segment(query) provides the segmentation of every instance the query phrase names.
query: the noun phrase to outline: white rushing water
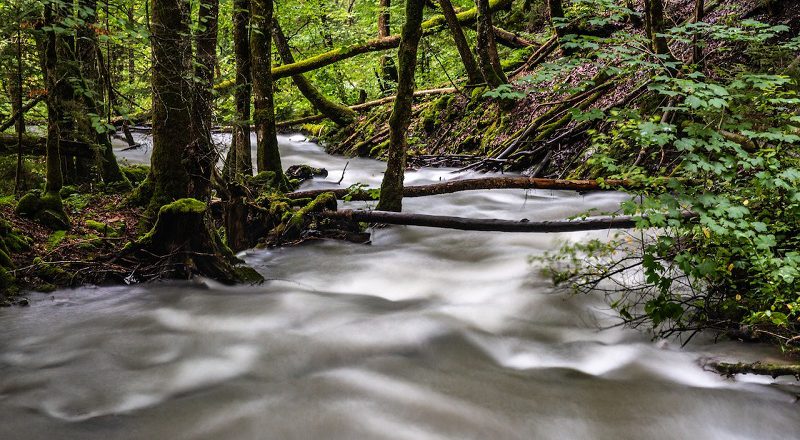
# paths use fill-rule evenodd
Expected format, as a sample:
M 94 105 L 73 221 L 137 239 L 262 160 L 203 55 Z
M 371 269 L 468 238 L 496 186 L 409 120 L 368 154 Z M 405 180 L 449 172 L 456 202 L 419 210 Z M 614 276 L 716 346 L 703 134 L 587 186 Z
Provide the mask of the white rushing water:
M 227 287 L 205 282 L 86 288 L 31 295 L 31 307 L 0 310 L 0 439 L 651 439 L 790 439 L 800 432 L 800 414 L 794 381 L 757 378 L 725 379 L 700 367 L 703 359 L 710 357 L 752 360 L 770 355 L 765 348 L 729 343 L 714 346 L 701 340 L 682 350 L 675 341 L 651 342 L 647 334 L 624 328 L 598 329 L 616 321 L 600 296 L 572 296 L 555 292 L 527 260 L 568 240 L 581 240 L 591 234 L 515 234 L 455 231 L 413 227 L 394 227 L 375 231 L 370 246 L 328 241 L 281 249 L 246 251 L 242 257 L 270 280 L 261 286 Z M 406 211 L 476 217 L 541 220 L 560 219 L 591 209 L 614 211 L 624 195 L 603 193 L 581 196 L 570 192 L 507 190 L 471 192 L 405 200 Z M 300 136 L 280 138 L 285 167 L 300 162 L 329 169 L 329 178 L 308 183 L 306 187 L 334 187 L 349 159 L 342 186 L 358 182 L 377 187 L 385 164 L 376 161 L 329 156 Z M 407 185 L 457 177 L 444 168 L 408 172 Z M 147 161 L 146 152 L 128 152 L 129 161 Z

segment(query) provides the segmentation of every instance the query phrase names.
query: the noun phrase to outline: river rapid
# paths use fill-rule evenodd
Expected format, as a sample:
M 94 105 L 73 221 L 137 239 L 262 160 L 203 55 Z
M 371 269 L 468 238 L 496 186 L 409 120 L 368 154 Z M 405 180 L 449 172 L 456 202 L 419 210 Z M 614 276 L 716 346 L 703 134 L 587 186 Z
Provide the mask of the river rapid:
M 575 296 L 555 291 L 527 258 L 556 248 L 564 241 L 608 236 L 608 232 L 545 234 L 468 232 L 415 227 L 393 227 L 374 231 L 371 246 L 324 240 L 291 248 L 246 251 L 241 256 L 269 280 L 262 285 L 228 287 L 205 281 L 110 287 L 86 287 L 30 296 L 31 307 L 0 309 L 0 439 L 692 439 L 787 439 L 800 437 L 800 407 L 795 380 L 741 376 L 731 380 L 702 369 L 704 359 L 757 360 L 776 355 L 764 347 L 727 342 L 715 344 L 703 335 L 682 349 L 678 341 L 652 341 L 645 332 L 617 327 L 599 330 L 617 322 L 600 295 Z M 562 219 L 592 208 L 613 212 L 626 196 L 613 193 L 578 194 L 559 191 L 494 190 L 404 200 L 405 211 L 473 217 L 543 220 Z M 342 186 L 358 182 L 378 187 L 385 164 L 377 161 L 330 156 L 298 135 L 279 137 L 285 166 L 302 163 L 329 169 L 329 178 L 306 183 L 304 188 L 335 187 L 348 160 Z M 407 173 L 406 184 L 418 184 L 468 176 L 451 174 L 449 169 L 425 169 Z M 147 150 L 119 153 L 130 162 L 146 162 Z

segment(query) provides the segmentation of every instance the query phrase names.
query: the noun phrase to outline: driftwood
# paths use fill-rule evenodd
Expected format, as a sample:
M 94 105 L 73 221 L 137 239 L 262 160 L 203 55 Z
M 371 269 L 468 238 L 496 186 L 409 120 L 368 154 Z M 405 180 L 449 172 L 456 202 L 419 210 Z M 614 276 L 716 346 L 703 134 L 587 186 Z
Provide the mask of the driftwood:
M 349 210 L 324 211 L 316 215 L 322 217 L 348 220 L 356 222 L 362 222 L 429 227 L 451 229 L 477 231 L 540 233 L 550 233 L 613 229 L 626 229 L 635 227 L 639 218 L 627 216 L 611 217 L 600 217 L 577 220 L 543 221 L 532 222 L 526 219 L 520 220 L 480 219 L 459 217 L 403 213 L 383 211 Z
M 758 362 L 752 363 L 736 363 L 712 362 L 707 365 L 716 371 L 727 376 L 732 376 L 736 374 L 755 374 L 772 376 L 773 378 L 786 375 L 794 376 L 800 380 L 800 364 L 771 364 Z
M 608 179 L 601 182 L 596 180 L 572 180 L 537 178 L 521 176 L 513 177 L 495 177 L 455 180 L 439 183 L 424 185 L 406 186 L 403 191 L 403 197 L 418 197 L 445 194 L 463 191 L 476 190 L 507 189 L 539 189 L 585 191 L 593 191 L 626 189 L 631 190 L 644 188 L 641 183 L 624 180 Z M 307 198 L 314 198 L 325 192 L 333 192 L 339 200 L 348 195 L 351 200 L 362 201 L 373 200 L 368 190 L 360 190 L 352 191 L 346 188 L 331 190 L 315 190 L 297 191 L 288 193 L 287 197 L 292 199 Z

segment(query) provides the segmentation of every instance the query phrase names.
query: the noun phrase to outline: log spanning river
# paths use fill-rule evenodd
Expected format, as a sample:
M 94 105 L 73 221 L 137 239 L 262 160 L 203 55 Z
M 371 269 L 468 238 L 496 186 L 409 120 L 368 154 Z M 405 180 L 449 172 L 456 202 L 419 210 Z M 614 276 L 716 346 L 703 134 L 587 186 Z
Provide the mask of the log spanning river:
M 269 279 L 264 285 L 227 287 L 207 282 L 80 288 L 30 296 L 31 307 L 0 309 L 0 439 L 700 439 L 791 439 L 800 435 L 800 406 L 794 380 L 743 376 L 728 380 L 701 367 L 706 358 L 750 361 L 774 355 L 763 347 L 726 342 L 715 345 L 700 335 L 684 349 L 675 341 L 651 341 L 645 332 L 617 327 L 599 330 L 616 322 L 601 296 L 572 296 L 556 292 L 527 259 L 569 241 L 608 233 L 532 234 L 469 232 L 413 227 L 393 227 L 375 231 L 371 246 L 330 241 L 283 249 L 246 251 L 242 257 Z M 589 209 L 614 211 L 624 196 L 612 193 L 580 194 L 552 191 L 493 190 L 405 200 L 406 211 L 457 216 L 541 220 L 562 219 Z M 301 163 L 328 168 L 330 177 L 305 184 L 304 188 L 336 187 L 347 159 L 328 155 L 301 136 L 280 137 L 285 166 Z M 364 159 L 349 159 L 342 186 L 358 182 L 378 186 L 385 163 Z M 406 184 L 429 183 L 456 177 L 445 169 L 425 169 L 407 173 Z M 147 150 L 121 153 L 130 162 L 147 161 Z

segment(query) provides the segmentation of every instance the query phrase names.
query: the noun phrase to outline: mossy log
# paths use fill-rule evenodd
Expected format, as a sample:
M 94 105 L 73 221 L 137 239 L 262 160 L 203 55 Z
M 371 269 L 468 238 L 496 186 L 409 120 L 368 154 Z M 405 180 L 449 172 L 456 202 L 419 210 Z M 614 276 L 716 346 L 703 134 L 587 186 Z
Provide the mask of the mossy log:
M 252 269 L 246 266 L 239 266 L 240 262 L 223 242 L 217 233 L 207 211 L 207 205 L 199 200 L 188 198 L 181 199 L 161 207 L 153 228 L 137 242 L 126 249 L 125 253 L 134 253 L 141 259 L 148 261 L 156 260 L 152 266 L 156 273 L 145 275 L 152 278 L 168 278 L 189 279 L 196 275 L 202 275 L 224 283 L 248 282 L 252 283 L 262 281 L 262 277 Z
M 644 189 L 644 184 L 628 180 L 609 179 L 605 180 L 573 180 L 538 178 L 518 176 L 516 177 L 494 177 L 471 179 L 455 180 L 439 183 L 424 185 L 406 186 L 403 190 L 403 197 L 419 197 L 453 193 L 463 191 L 501 189 L 538 189 L 584 191 L 620 190 L 620 189 L 633 190 Z M 287 197 L 292 199 L 303 198 L 312 198 L 326 192 L 332 192 L 337 198 L 341 199 L 347 196 L 352 200 L 361 201 L 375 200 L 368 189 L 353 191 L 346 188 L 333 190 L 315 190 L 297 191 L 288 193 Z M 668 183 L 669 179 L 663 179 L 663 183 Z
M 318 114 L 291 120 L 278 122 L 277 121 L 276 128 L 282 128 L 296 126 L 303 124 L 322 120 L 327 118 L 326 114 Z M 369 109 L 375 107 L 393 102 L 397 98 L 394 95 L 363 103 L 351 106 L 348 108 L 354 111 L 360 111 Z M 414 98 L 426 96 L 444 94 L 450 94 L 458 92 L 456 88 L 451 87 L 449 88 L 442 88 L 423 90 L 414 92 Z
M 715 362 L 707 364 L 722 375 L 731 376 L 738 374 L 752 374 L 772 376 L 774 378 L 786 375 L 794 376 L 800 380 L 800 364 L 773 364 L 757 362 L 751 363 L 736 363 Z
M 324 211 L 316 215 L 322 217 L 344 219 L 356 222 L 417 226 L 474 231 L 514 232 L 529 233 L 550 233 L 613 229 L 626 229 L 635 227 L 640 217 L 625 216 L 611 217 L 601 217 L 578 220 L 548 221 L 531 222 L 526 219 L 519 220 L 487 219 L 481 219 L 447 216 L 404 213 L 385 211 L 349 210 Z

